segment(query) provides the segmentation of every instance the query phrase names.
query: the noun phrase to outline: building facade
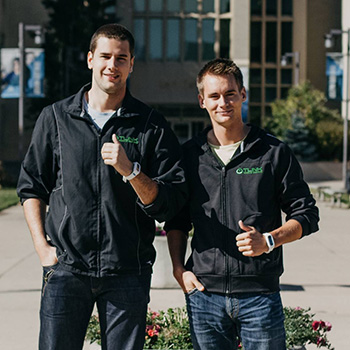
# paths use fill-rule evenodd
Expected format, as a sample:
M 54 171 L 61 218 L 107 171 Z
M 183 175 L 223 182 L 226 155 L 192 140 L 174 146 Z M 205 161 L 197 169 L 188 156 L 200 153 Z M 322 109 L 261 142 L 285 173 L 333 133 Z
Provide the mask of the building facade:
M 134 33 L 136 41 L 136 55 L 135 68 L 129 82 L 132 93 L 138 98 L 155 107 L 163 113 L 182 142 L 196 134 L 209 124 L 209 118 L 203 110 L 199 108 L 195 82 L 197 73 L 207 61 L 216 57 L 225 57 L 233 59 L 242 70 L 246 87 L 248 91 L 248 101 L 244 106 L 243 116 L 246 120 L 259 125 L 271 111 L 270 104 L 277 98 L 284 98 L 292 84 L 308 80 L 318 89 L 322 91 L 326 89 L 324 34 L 333 28 L 341 28 L 341 0 L 129 0 L 109 1 L 108 16 L 126 26 Z M 0 47 L 16 47 L 18 42 L 18 22 L 41 24 L 47 23 L 48 15 L 39 0 L 34 0 L 28 3 L 20 0 L 0 0 Z M 18 120 L 17 99 L 0 101 L 0 161 L 19 161 L 16 135 L 18 131 Z M 286 64 L 282 64 L 282 57 L 288 53 Z M 27 143 L 32 130 L 27 130 Z M 84 5 L 89 6 L 89 0 L 85 0 Z M 343 22 L 348 17 L 343 14 Z

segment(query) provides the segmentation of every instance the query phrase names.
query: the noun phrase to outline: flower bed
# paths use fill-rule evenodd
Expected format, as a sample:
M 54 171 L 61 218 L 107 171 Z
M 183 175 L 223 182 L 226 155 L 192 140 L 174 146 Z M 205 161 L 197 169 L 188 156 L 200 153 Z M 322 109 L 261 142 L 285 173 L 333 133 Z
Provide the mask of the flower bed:
M 145 349 L 192 349 L 189 326 L 186 308 L 171 308 L 166 311 L 156 312 L 149 310 L 147 316 L 145 335 Z M 327 333 L 331 331 L 332 325 L 328 322 L 320 320 L 313 320 L 315 315 L 310 312 L 310 308 L 304 309 L 299 307 L 295 308 L 285 307 L 284 310 L 285 318 L 286 340 L 287 349 L 297 348 L 301 348 L 309 344 L 315 344 L 319 348 L 324 348 L 334 350 L 327 337 Z M 86 339 L 92 343 L 96 342 L 100 344 L 100 330 L 98 316 L 92 316 L 88 328 Z

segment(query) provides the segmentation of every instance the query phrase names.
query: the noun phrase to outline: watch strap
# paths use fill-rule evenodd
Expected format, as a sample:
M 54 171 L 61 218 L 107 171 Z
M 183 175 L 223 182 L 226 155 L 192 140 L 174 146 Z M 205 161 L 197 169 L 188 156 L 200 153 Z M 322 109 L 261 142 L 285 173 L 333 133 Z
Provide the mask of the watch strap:
M 133 169 L 130 175 L 126 176 L 123 176 L 123 180 L 126 184 L 126 182 L 131 180 L 137 176 L 141 171 L 141 167 L 139 163 L 138 162 L 134 162 L 133 165 Z
M 266 241 L 268 247 L 268 251 L 264 253 L 268 254 L 273 251 L 273 250 L 275 247 L 275 242 L 273 236 L 269 233 L 263 233 L 263 235 Z

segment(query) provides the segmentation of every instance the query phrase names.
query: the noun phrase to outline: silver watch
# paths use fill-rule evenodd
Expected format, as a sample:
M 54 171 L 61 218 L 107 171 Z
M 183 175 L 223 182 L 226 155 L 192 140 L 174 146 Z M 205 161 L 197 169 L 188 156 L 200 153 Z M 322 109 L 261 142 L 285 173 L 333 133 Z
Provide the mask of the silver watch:
M 126 176 L 123 176 L 123 180 L 126 184 L 126 182 L 131 180 L 137 176 L 141 171 L 141 167 L 139 163 L 138 162 L 134 162 L 133 165 L 133 169 L 130 175 Z
M 263 233 L 263 235 L 266 241 L 268 247 L 268 251 L 264 253 L 268 254 L 273 251 L 273 250 L 275 247 L 275 242 L 273 236 L 269 233 Z

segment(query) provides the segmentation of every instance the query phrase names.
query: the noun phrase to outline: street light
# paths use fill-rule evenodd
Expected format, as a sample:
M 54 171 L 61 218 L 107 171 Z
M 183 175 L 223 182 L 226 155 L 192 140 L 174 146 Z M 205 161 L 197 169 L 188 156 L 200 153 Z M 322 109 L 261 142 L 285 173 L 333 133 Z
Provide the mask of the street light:
M 336 29 L 332 29 L 329 33 L 325 35 L 325 47 L 330 48 L 334 46 L 334 36 L 338 36 L 347 35 L 347 52 L 346 50 L 347 61 L 346 72 L 347 70 L 346 79 L 346 93 L 344 103 L 345 101 L 345 116 L 343 116 L 343 153 L 342 174 L 342 178 L 345 190 L 349 193 L 350 189 L 348 170 L 348 130 L 349 108 L 349 103 L 350 67 L 350 27 L 346 30 Z M 343 81 L 344 79 L 344 70 L 343 72 Z
M 25 68 L 25 45 L 24 36 L 25 32 L 34 32 L 35 35 L 34 40 L 35 44 L 39 45 L 43 43 L 43 28 L 39 25 L 26 25 L 20 22 L 18 28 L 18 36 L 19 58 L 20 62 L 19 77 L 19 90 L 18 113 L 18 122 L 19 144 L 19 159 L 22 160 L 23 154 L 23 147 L 24 113 L 24 107 L 25 85 L 25 81 L 24 77 L 25 73 L 24 66 Z
M 286 66 L 288 63 L 288 58 L 294 58 L 294 67 L 295 65 L 294 72 L 294 85 L 299 85 L 300 71 L 300 57 L 299 52 L 291 52 L 289 53 L 285 53 L 281 58 L 281 64 L 282 66 Z

